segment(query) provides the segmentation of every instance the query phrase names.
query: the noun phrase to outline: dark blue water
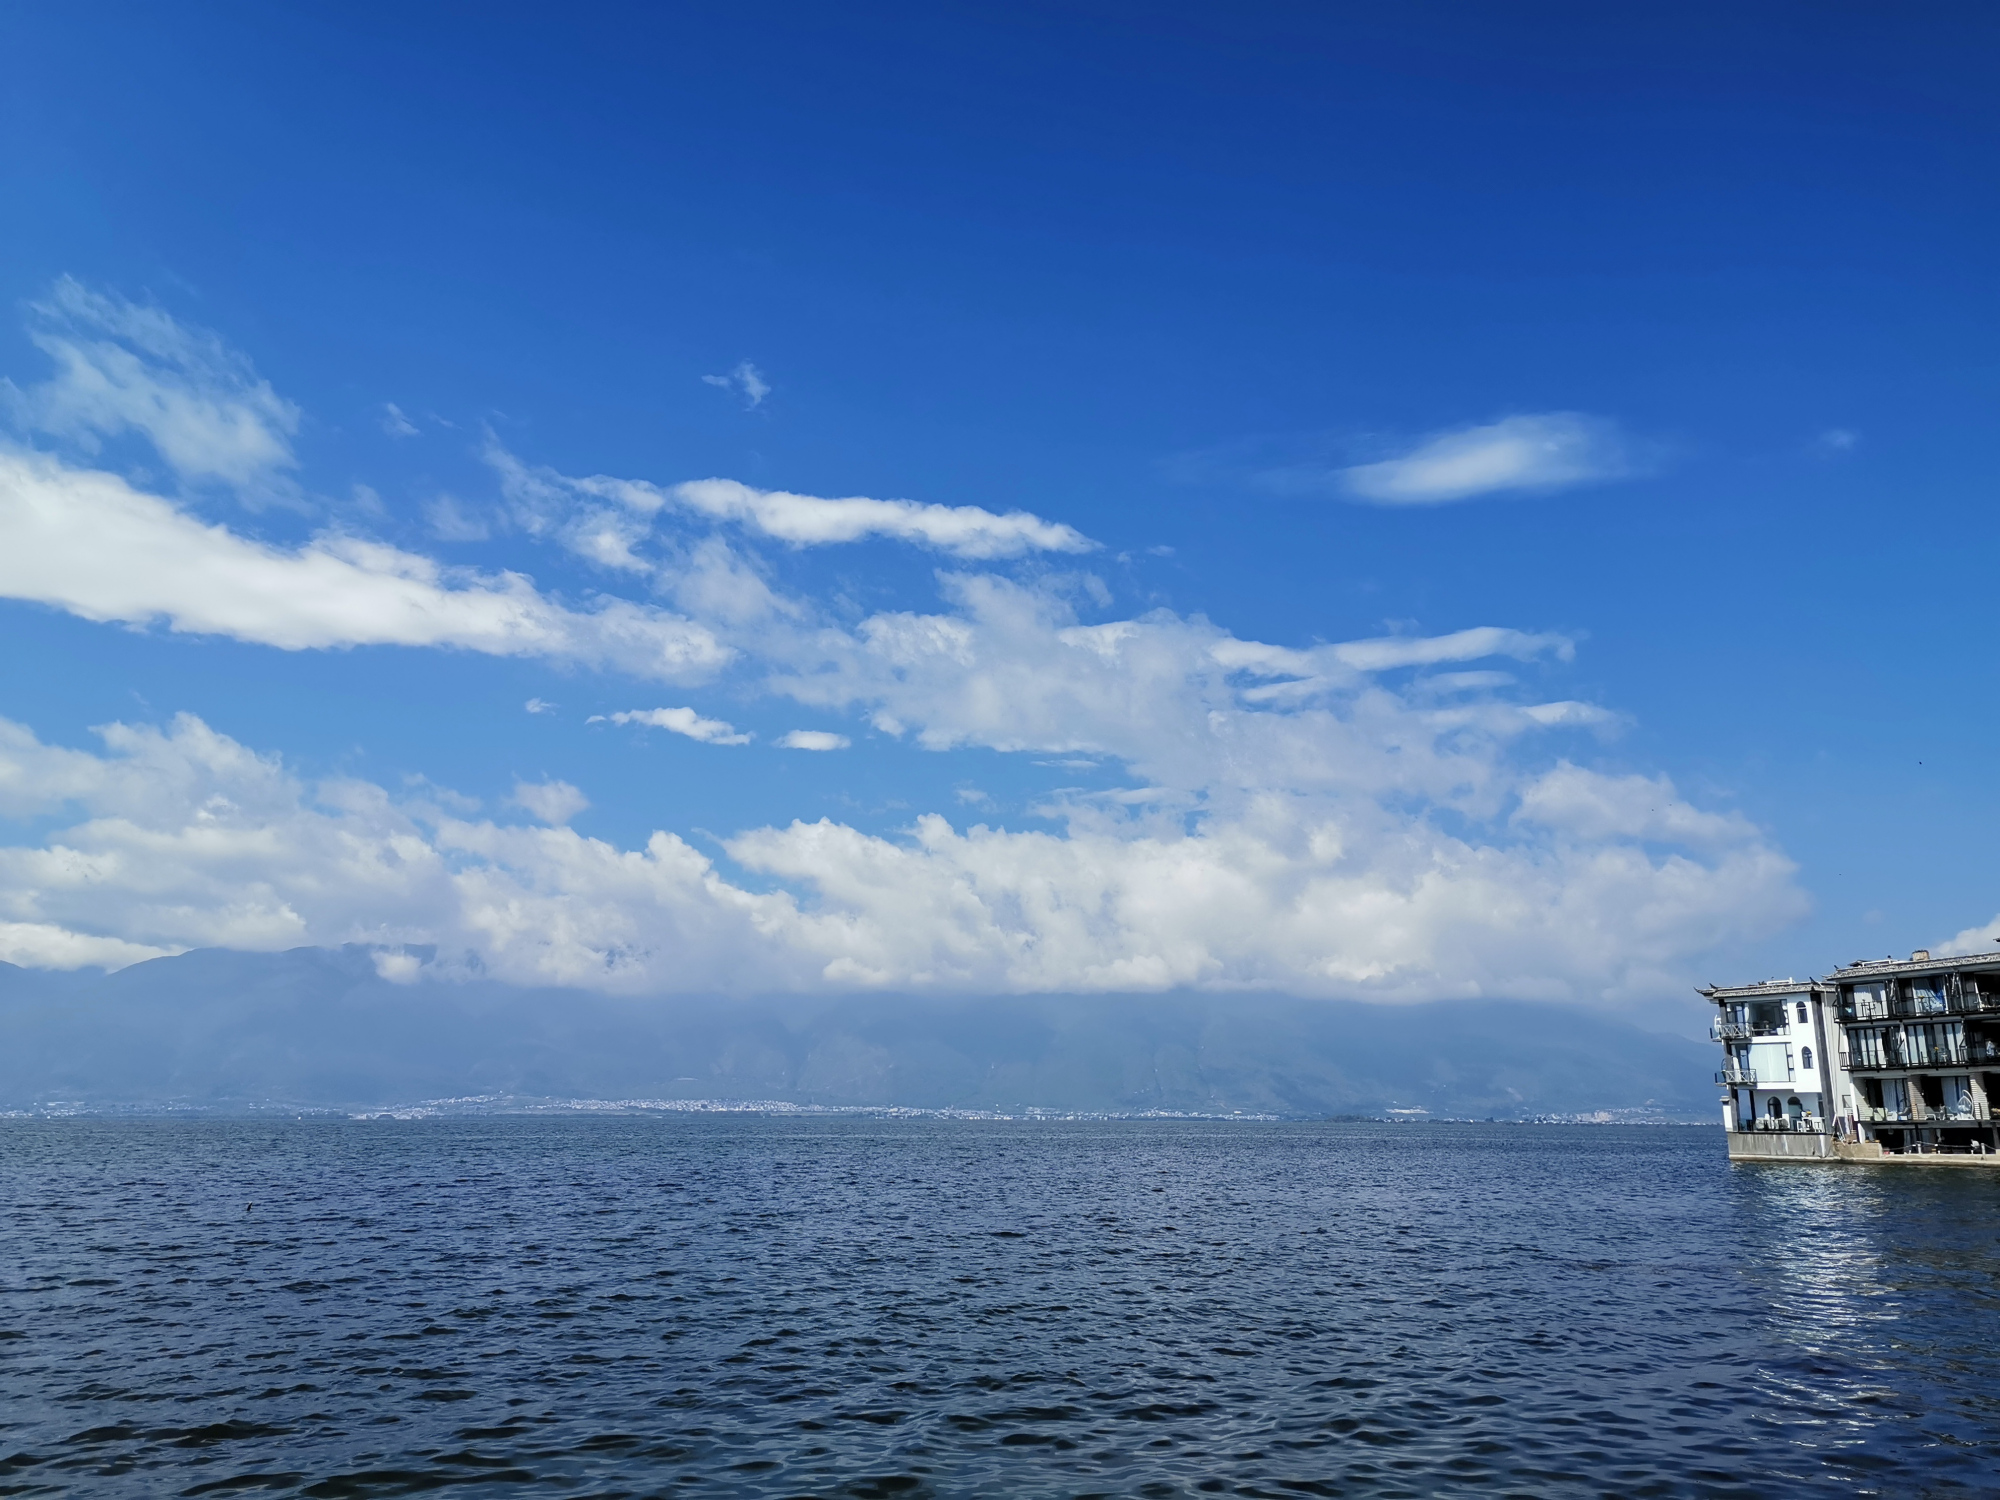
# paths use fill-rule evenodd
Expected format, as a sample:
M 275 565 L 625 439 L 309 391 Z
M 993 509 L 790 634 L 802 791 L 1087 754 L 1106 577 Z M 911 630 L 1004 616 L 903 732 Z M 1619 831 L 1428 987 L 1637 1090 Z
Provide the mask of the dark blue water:
M 0 1494 L 379 1496 L 449 1487 L 468 1496 L 1923 1495 L 2000 1494 L 2000 1174 L 1905 1168 L 1728 1167 L 1716 1130 L 1275 1124 L 950 1122 L 674 1117 L 263 1124 L 57 1121 L 0 1123 Z

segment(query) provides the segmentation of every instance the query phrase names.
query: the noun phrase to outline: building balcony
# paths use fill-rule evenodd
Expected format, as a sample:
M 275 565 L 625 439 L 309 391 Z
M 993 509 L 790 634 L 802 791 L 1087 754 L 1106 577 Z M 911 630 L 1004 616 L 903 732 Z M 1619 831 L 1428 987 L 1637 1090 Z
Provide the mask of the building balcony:
M 1787 1026 L 1781 1022 L 1738 1022 L 1719 1019 L 1711 1024 L 1711 1039 L 1718 1042 L 1746 1041 L 1752 1038 L 1787 1034 Z
M 1909 1108 L 1894 1110 L 1881 1107 L 1864 1106 L 1857 1111 L 1857 1120 L 1863 1123 L 1942 1126 L 1983 1125 L 1992 1123 L 1990 1117 L 1978 1115 L 1969 1109 L 1952 1110 L 1926 1108 L 1921 1114 Z
M 1715 1073 L 1714 1081 L 1720 1085 L 1757 1086 L 1757 1076 L 1754 1070 L 1732 1064 Z
M 1841 1053 L 1840 1066 L 1849 1073 L 1868 1073 L 1905 1070 L 1908 1065 L 1896 1049 L 1886 1049 L 1880 1057 L 1851 1058 L 1847 1053 Z
M 1886 1004 L 1878 1002 L 1861 1006 L 1850 1000 L 1841 1001 L 1835 1008 L 1836 1017 L 1844 1024 L 1900 1019 L 1920 1019 L 1951 1016 L 1980 1015 L 2000 1015 L 2000 994 L 1980 994 L 1903 996 Z
M 1912 1071 L 1937 1072 L 1965 1069 L 1969 1066 L 1969 1051 L 1963 1050 L 1935 1053 L 1923 1059 L 1916 1059 L 1896 1054 L 1895 1049 L 1887 1049 L 1881 1058 L 1852 1060 L 1843 1054 L 1840 1065 L 1849 1072 L 1857 1074 Z
M 1778 1117 L 1761 1116 L 1741 1122 L 1737 1127 L 1738 1133 L 1750 1133 L 1819 1134 L 1826 1133 L 1826 1123 L 1817 1116 L 1803 1114 L 1798 1116 L 1787 1115 Z

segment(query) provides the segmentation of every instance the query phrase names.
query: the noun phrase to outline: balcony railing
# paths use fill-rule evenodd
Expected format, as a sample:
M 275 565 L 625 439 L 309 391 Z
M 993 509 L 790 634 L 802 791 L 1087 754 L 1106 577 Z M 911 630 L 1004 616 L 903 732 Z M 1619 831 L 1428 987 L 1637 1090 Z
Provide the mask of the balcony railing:
M 1826 1133 L 1826 1123 L 1817 1116 L 1803 1114 L 1798 1116 L 1785 1115 L 1780 1117 L 1760 1116 L 1740 1122 L 1737 1128 L 1740 1133 Z
M 1731 1065 L 1715 1073 L 1714 1080 L 1717 1084 L 1747 1086 L 1755 1086 L 1757 1082 L 1757 1075 L 1753 1069 Z
M 1852 1073 L 1899 1071 L 1937 1071 L 1966 1068 L 1972 1060 L 1970 1049 L 1940 1049 L 1921 1059 L 1913 1058 L 1900 1048 L 1886 1045 L 1879 1057 L 1852 1059 L 1846 1054 L 1842 1054 L 1842 1067 Z
M 1744 1022 L 1717 1020 L 1711 1025 L 1711 1039 L 1718 1042 L 1744 1041 L 1752 1038 L 1786 1034 L 1787 1028 L 1783 1022 Z
M 1844 1023 L 1866 1022 L 1871 1020 L 1916 1019 L 1939 1016 L 2000 1014 L 2000 994 L 1976 993 L 1946 994 L 1920 993 L 1900 996 L 1887 1003 L 1880 1001 L 1858 1003 L 1851 999 L 1841 999 L 1836 1008 L 1836 1016 Z
M 1990 1118 L 1976 1115 L 1970 1108 L 1946 1109 L 1942 1107 L 1926 1108 L 1921 1114 L 1908 1107 L 1893 1110 L 1883 1107 L 1864 1106 L 1857 1111 L 1857 1119 L 1866 1123 L 1949 1125 L 1982 1124 L 1991 1123 Z

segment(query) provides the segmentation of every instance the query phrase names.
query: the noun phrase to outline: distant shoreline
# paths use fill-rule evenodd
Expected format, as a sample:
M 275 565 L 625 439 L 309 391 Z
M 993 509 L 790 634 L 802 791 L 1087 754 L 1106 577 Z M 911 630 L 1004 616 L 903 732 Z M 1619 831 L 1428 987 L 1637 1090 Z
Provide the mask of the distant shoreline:
M 65 1120 L 210 1120 L 404 1122 L 435 1120 L 561 1118 L 638 1118 L 698 1115 L 790 1118 L 1077 1123 L 1144 1122 L 1418 1125 L 1478 1125 L 1596 1127 L 1619 1126 L 1705 1128 L 1710 1122 L 1654 1116 L 1625 1118 L 1534 1116 L 1509 1119 L 1417 1115 L 1413 1113 L 1297 1115 L 1246 1111 L 1210 1112 L 1167 1110 L 1095 1111 L 1026 1107 L 1014 1110 L 884 1105 L 828 1105 L 776 1100 L 668 1099 L 601 1100 L 476 1096 L 346 1108 L 257 1101 L 204 1104 L 172 1101 L 118 1102 L 48 1101 L 0 1111 L 0 1122 Z

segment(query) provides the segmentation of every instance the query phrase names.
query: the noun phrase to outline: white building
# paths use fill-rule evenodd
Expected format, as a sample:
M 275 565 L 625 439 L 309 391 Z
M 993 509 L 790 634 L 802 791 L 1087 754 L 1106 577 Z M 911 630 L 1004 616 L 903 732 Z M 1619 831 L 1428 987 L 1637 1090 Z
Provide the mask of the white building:
M 1724 1048 L 1724 1067 L 1717 1072 L 1731 1157 L 1950 1160 L 2000 1165 L 2000 1123 L 1992 1109 L 2000 1100 L 2000 953 L 1938 959 L 1919 949 L 1908 961 L 1857 961 L 1814 981 L 1778 980 L 1702 991 L 1719 1009 L 1711 1034 Z
M 1733 1133 L 1829 1134 L 1831 1128 L 1829 1102 L 1834 1096 L 1824 988 L 1816 982 L 1787 979 L 1702 991 L 1720 1009 L 1710 1033 L 1724 1048 L 1724 1067 L 1714 1075 L 1723 1088 L 1723 1123 Z

